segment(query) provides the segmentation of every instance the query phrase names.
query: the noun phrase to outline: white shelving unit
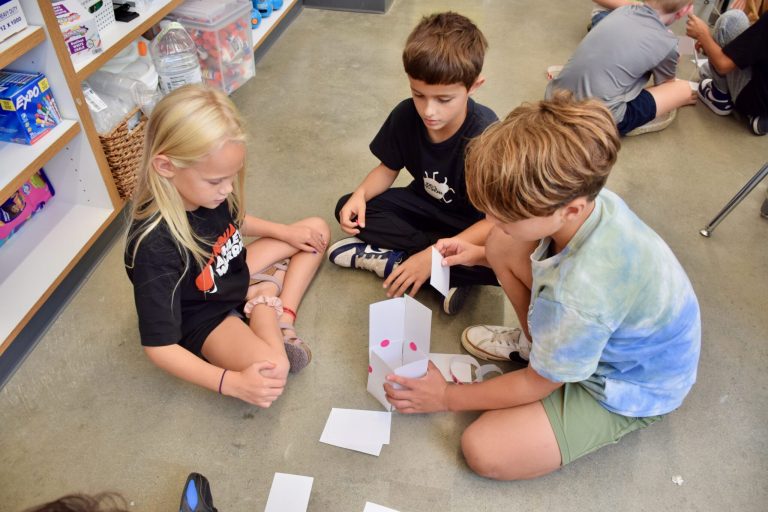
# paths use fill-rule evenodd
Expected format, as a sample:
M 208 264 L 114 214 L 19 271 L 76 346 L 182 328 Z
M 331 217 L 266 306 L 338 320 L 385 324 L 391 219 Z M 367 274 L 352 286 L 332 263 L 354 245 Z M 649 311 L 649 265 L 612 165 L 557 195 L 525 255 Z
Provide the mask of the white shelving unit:
M 252 34 L 253 50 L 255 51 L 262 43 L 277 25 L 283 20 L 286 15 L 294 6 L 298 0 L 285 0 L 283 5 L 280 10 L 273 12 L 271 16 L 262 20 L 258 27 L 252 30 Z
M 18 332 L 111 219 L 116 210 L 109 191 L 110 183 L 105 182 L 102 172 L 82 128 L 70 85 L 54 48 L 50 31 L 46 27 L 40 3 L 34 0 L 22 0 L 21 4 L 28 22 L 33 26 L 0 46 L 0 62 L 11 69 L 43 72 L 48 79 L 55 99 L 64 120 L 53 130 L 31 146 L 0 142 L 0 159 L 3 163 L 0 179 L 0 199 L 6 199 L 42 166 L 45 170 L 57 194 L 32 218 L 0 248 L 0 352 L 4 351 Z
M 45 34 L 42 27 L 32 25 L 23 30 L 0 43 L 0 69 L 4 68 L 16 58 L 44 40 Z
M 42 138 L 35 144 L 30 146 L 20 144 L 0 143 L 0 161 L 15 164 L 0 170 L 0 198 L 6 198 L 13 194 L 24 182 L 50 159 L 61 147 L 69 142 L 80 130 L 80 126 L 76 121 L 64 119 L 60 124 Z
M 101 33 L 103 53 L 79 60 L 73 64 L 76 74 L 82 80 L 100 68 L 103 64 L 114 56 L 130 42 L 134 40 L 149 28 L 161 19 L 171 10 L 184 2 L 180 0 L 162 2 L 154 2 L 148 11 L 140 14 L 137 18 L 126 23 L 117 22 Z
M 22 8 L 31 27 L 0 43 L 0 66 L 22 71 L 40 71 L 46 75 L 64 122 L 31 146 L 0 142 L 0 200 L 4 200 L 16 191 L 38 168 L 44 168 L 56 195 L 9 240 L 0 249 L 0 355 L 4 352 L 57 287 L 119 213 L 123 203 L 118 194 L 80 87 L 83 80 L 179 4 L 183 0 L 170 0 L 156 4 L 152 10 L 129 23 L 117 23 L 102 34 L 103 53 L 73 65 L 68 53 L 49 0 L 21 0 Z
M 151 10 L 128 23 L 118 23 L 101 33 L 103 51 L 98 55 L 72 63 L 49 0 L 20 0 L 30 27 L 0 43 L 0 68 L 43 72 L 47 78 L 64 121 L 32 146 L 0 142 L 0 200 L 5 200 L 40 168 L 44 168 L 56 192 L 54 197 L 8 241 L 0 249 L 0 355 L 4 352 L 118 214 L 124 205 L 117 192 L 96 131 L 81 90 L 81 82 L 180 4 L 183 0 L 156 1 Z M 268 18 L 253 32 L 254 52 L 300 0 L 286 0 L 283 7 Z

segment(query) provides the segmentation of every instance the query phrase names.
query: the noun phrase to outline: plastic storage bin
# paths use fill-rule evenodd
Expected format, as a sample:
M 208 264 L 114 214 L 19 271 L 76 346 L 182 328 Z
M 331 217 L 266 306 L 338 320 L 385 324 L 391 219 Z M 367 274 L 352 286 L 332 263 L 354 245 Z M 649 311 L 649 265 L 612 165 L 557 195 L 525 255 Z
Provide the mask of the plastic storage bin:
M 212 2 L 205 0 L 187 0 L 184 4 L 169 14 L 167 18 L 180 22 L 196 43 L 204 82 L 229 94 L 237 89 L 255 74 L 255 67 L 252 46 L 251 11 L 252 7 L 250 0 L 231 0 L 220 2 Z

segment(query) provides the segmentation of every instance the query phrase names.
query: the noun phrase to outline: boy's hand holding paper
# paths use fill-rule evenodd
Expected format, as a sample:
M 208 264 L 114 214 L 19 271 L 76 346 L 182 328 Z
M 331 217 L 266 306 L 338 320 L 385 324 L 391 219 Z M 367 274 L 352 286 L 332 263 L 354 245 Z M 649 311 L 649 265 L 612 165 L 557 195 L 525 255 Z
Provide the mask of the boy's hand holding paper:
M 443 261 L 443 256 L 435 247 L 431 247 L 431 255 L 432 259 L 431 266 L 431 273 L 430 284 L 444 296 L 448 294 L 450 287 L 450 267 L 442 265 Z
M 439 239 L 435 245 L 435 249 L 443 256 L 443 264 L 448 267 L 459 265 L 472 266 L 480 265 L 489 266 L 485 256 L 485 247 L 473 244 L 462 239 L 454 237 L 455 238 Z

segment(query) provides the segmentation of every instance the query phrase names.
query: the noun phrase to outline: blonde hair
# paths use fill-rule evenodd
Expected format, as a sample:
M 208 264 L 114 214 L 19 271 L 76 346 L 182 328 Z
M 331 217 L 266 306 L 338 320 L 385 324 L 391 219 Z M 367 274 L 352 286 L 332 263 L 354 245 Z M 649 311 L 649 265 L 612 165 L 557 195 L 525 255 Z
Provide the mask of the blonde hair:
M 488 46 L 487 40 L 475 24 L 467 18 L 454 12 L 445 12 L 423 17 L 408 37 L 402 57 L 405 70 L 410 77 L 424 82 L 430 85 L 449 85 L 460 82 L 469 90 L 479 76 L 483 66 L 485 52 Z
M 469 199 L 480 210 L 508 223 L 532 217 L 548 216 L 572 200 L 584 196 L 593 201 L 604 185 L 617 156 L 620 142 L 616 126 L 610 112 L 597 100 L 574 101 L 569 91 L 558 91 L 551 100 L 524 104 L 514 110 L 503 120 L 492 125 L 468 144 L 465 174 Z
M 670 14 L 675 13 L 693 3 L 693 0 L 645 0 L 645 3 L 659 10 L 665 14 Z
M 152 160 L 159 155 L 167 157 L 173 166 L 182 171 L 198 163 L 227 142 L 245 143 L 246 135 L 243 122 L 234 105 L 225 94 L 215 89 L 198 85 L 188 85 L 173 91 L 158 102 L 147 124 L 144 150 L 131 212 L 131 218 L 135 227 L 129 236 L 128 244 L 132 246 L 132 265 L 139 247 L 146 236 L 163 223 L 179 247 L 180 252 L 184 258 L 189 250 L 199 268 L 203 268 L 209 255 L 204 249 L 212 243 L 202 239 L 191 229 L 181 197 L 172 183 L 156 171 Z M 245 163 L 233 184 L 233 191 L 227 198 L 228 207 L 239 226 L 244 216 L 243 192 Z M 185 260 L 185 265 L 189 268 L 189 262 Z

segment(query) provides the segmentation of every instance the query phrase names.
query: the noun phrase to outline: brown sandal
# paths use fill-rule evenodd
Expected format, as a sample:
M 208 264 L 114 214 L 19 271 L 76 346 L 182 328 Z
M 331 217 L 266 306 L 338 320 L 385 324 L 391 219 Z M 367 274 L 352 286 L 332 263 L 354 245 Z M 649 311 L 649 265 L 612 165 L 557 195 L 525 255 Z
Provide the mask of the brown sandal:
M 297 336 L 295 328 L 293 324 L 280 322 L 278 325 L 283 333 L 283 338 L 285 350 L 290 363 L 290 373 L 297 373 L 307 366 L 311 362 L 312 354 L 310 349 L 307 343 Z M 286 331 L 292 331 L 292 334 L 284 332 Z
M 277 297 L 282 293 L 282 281 L 275 277 L 275 274 L 279 271 L 287 271 L 290 260 L 285 258 L 284 260 L 274 263 L 257 272 L 250 275 L 249 287 L 264 282 L 269 282 L 275 284 L 277 288 Z

